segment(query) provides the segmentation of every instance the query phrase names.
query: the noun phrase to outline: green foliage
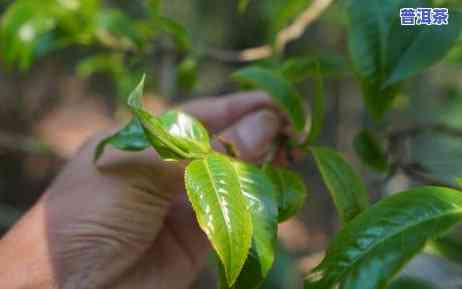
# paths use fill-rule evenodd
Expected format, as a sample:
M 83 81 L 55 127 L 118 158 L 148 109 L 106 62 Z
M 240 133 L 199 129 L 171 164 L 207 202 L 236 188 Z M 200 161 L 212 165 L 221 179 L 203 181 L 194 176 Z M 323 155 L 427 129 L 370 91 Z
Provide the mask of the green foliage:
M 459 191 L 438 187 L 423 187 L 396 194 L 382 200 L 355 218 L 338 233 L 328 248 L 325 259 L 312 271 L 305 283 L 305 289 L 321 288 L 325 289 L 334 288 L 338 285 L 345 289 L 361 289 L 384 288 L 395 274 L 414 256 L 421 250 L 427 241 L 436 238 L 457 223 L 462 220 L 462 196 Z
M 281 168 L 277 168 L 266 164 L 263 169 L 266 174 L 272 181 L 276 189 L 279 207 L 278 206 L 279 214 L 279 222 L 282 222 L 295 215 L 302 207 L 307 195 L 306 188 L 300 176 L 289 170 Z
M 408 1 L 400 0 L 384 2 L 379 0 L 348 0 L 347 5 L 347 12 L 349 19 L 349 48 L 353 64 L 360 79 L 365 103 L 371 115 L 378 121 L 391 106 L 399 88 L 399 82 L 424 70 L 443 58 L 455 43 L 459 35 L 462 27 L 460 13 L 454 10 L 450 10 L 451 20 L 448 26 L 416 26 L 404 27 L 400 25 L 399 9 L 405 7 L 431 7 L 429 1 L 423 0 L 414 0 Z M 438 43 L 438 45 L 429 45 L 429 43 Z
M 211 152 L 211 150 L 208 133 L 202 125 L 198 121 L 183 113 L 176 111 L 170 111 L 157 118 L 142 108 L 141 98 L 144 82 L 144 78 L 129 97 L 128 102 L 130 108 L 135 116 L 142 125 L 146 133 L 146 137 L 159 154 L 165 159 L 169 160 L 182 159 L 193 159 L 202 157 Z
M 198 121 L 183 113 L 176 111 L 169 111 L 158 117 L 153 116 L 143 108 L 141 98 L 143 94 L 144 77 L 128 98 L 128 104 L 134 115 L 134 119 L 122 130 L 100 142 L 95 152 L 95 161 L 102 155 L 105 146 L 109 144 L 121 150 L 134 151 L 141 150 L 151 145 L 164 160 L 177 160 L 184 159 L 191 161 L 185 169 L 185 184 L 187 193 L 201 228 L 207 235 L 220 260 L 221 284 L 222 288 L 258 288 L 266 277 L 274 261 L 278 220 L 284 220 L 293 215 L 302 207 L 306 194 L 306 189 L 301 179 L 293 172 L 268 166 L 263 169 L 246 163 L 241 162 L 211 150 L 208 132 Z
M 125 96 L 134 87 L 141 72 L 151 69 L 149 60 L 157 56 L 152 48 L 175 49 L 176 85 L 184 92 L 191 92 L 196 86 L 202 60 L 214 51 L 191 39 L 190 31 L 174 20 L 163 15 L 160 0 L 135 1 L 139 12 L 132 15 L 114 3 L 97 0 L 66 1 L 46 0 L 17 0 L 8 5 L 0 21 L 0 52 L 2 63 L 25 70 L 41 57 L 68 47 L 78 47 L 85 56 L 77 61 L 77 73 L 82 77 L 89 77 L 97 73 L 109 75 L 119 95 L 126 101 L 134 117 L 124 128 L 103 140 L 95 150 L 95 162 L 101 156 L 107 144 L 124 151 L 140 151 L 152 146 L 162 159 L 170 161 L 184 160 L 187 164 L 185 175 L 186 190 L 201 228 L 207 235 L 218 257 L 222 288 L 259 288 L 270 273 L 276 254 L 277 224 L 295 215 L 301 208 L 307 196 L 307 190 L 301 177 L 288 169 L 272 167 L 269 161 L 261 166 L 255 166 L 214 151 L 211 147 L 209 133 L 199 121 L 180 111 L 169 111 L 156 117 L 142 107 L 144 78 L 126 100 Z M 460 241 L 439 236 L 461 220 L 462 214 L 462 198 L 459 192 L 441 187 L 422 187 L 388 197 L 369 207 L 367 190 L 360 177 L 339 153 L 327 148 L 310 146 L 318 140 L 326 115 L 327 97 L 324 90 L 324 80 L 350 74 L 354 71 L 359 79 L 365 106 L 375 121 L 380 120 L 391 107 L 404 82 L 442 60 L 454 46 L 449 60 L 457 64 L 462 24 L 462 12 L 450 8 L 450 24 L 446 26 L 424 26 L 402 27 L 399 20 L 399 9 L 405 7 L 430 7 L 432 3 L 426 0 L 347 0 L 342 7 L 348 19 L 347 35 L 351 65 L 339 54 L 325 54 L 318 56 L 286 57 L 285 51 L 274 51 L 266 69 L 253 62 L 235 72 L 231 78 L 247 86 L 266 91 L 286 115 L 294 129 L 305 138 L 301 141 L 290 139 L 287 144 L 311 152 L 322 178 L 332 197 L 343 227 L 330 244 L 325 260 L 307 277 L 305 288 L 382 289 L 391 284 L 389 288 L 433 288 L 417 280 L 399 279 L 390 283 L 399 270 L 427 244 L 426 251 L 460 263 Z M 362 130 L 355 138 L 353 146 L 362 162 L 372 169 L 383 172 L 394 166 L 390 151 L 385 151 L 373 130 Z M 279 31 L 283 30 L 314 1 L 308 0 L 273 1 L 265 8 L 271 19 L 268 47 L 272 47 Z M 315 93 L 309 98 L 311 113 L 307 114 L 299 90 L 308 78 L 314 81 Z M 251 0 L 238 0 L 238 9 L 243 13 Z M 386 130 L 379 134 L 387 137 L 389 123 L 381 122 L 379 127 Z M 441 2 L 455 8 L 454 1 Z M 260 7 L 264 1 L 255 1 L 255 8 Z
M 242 272 L 232 288 L 241 288 L 250 289 L 259 287 L 267 275 L 273 264 L 274 259 L 277 234 L 278 208 L 277 193 L 274 186 L 269 178 L 258 168 L 252 165 L 236 161 L 232 163 L 238 177 L 241 190 L 248 203 L 252 221 L 253 230 L 252 243 L 249 254 L 245 262 Z
M 235 282 L 246 260 L 251 243 L 252 237 L 252 222 L 251 215 L 247 207 L 247 203 L 243 194 L 241 191 L 237 173 L 230 159 L 224 156 L 216 154 L 212 154 L 203 159 L 193 161 L 187 167 L 185 173 L 185 183 L 189 199 L 192 204 L 200 226 L 207 235 L 219 257 L 224 267 L 225 274 L 228 285 L 232 286 Z
M 339 215 L 343 224 L 345 224 L 367 208 L 369 204 L 367 191 L 365 186 L 360 178 L 343 158 L 340 154 L 327 148 L 316 147 L 311 149 L 319 170 L 326 185 L 330 192 L 333 199 Z
M 308 136 L 305 144 L 311 144 L 315 142 L 319 135 L 324 122 L 325 114 L 325 103 L 324 84 L 322 76 L 317 76 L 315 83 L 315 91 L 311 105 L 311 111 L 310 128 Z M 317 70 L 320 70 L 319 65 Z
M 192 57 L 187 57 L 180 63 L 177 69 L 177 79 L 178 87 L 182 89 L 187 91 L 191 91 L 195 86 L 197 83 L 197 74 L 198 64 L 196 59 Z
M 355 138 L 353 142 L 353 147 L 363 163 L 367 165 L 371 168 L 380 172 L 385 172 L 388 167 L 386 155 L 384 150 L 382 146 L 377 138 L 370 130 L 365 129 L 358 133 Z
M 283 111 L 285 111 L 295 127 L 299 132 L 305 128 L 305 122 L 303 104 L 300 96 L 294 86 L 278 72 L 258 67 L 247 67 L 233 74 L 233 78 L 241 82 L 250 84 L 259 89 L 262 89 L 268 92 L 270 96 L 272 96 L 276 103 L 279 104 Z

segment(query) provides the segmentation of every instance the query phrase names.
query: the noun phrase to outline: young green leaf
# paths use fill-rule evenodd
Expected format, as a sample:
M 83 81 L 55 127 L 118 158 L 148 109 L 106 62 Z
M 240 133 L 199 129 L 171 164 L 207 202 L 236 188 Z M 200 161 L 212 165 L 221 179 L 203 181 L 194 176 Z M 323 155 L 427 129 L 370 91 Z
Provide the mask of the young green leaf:
M 193 159 L 202 157 L 211 152 L 211 148 L 207 131 L 197 120 L 183 113 L 175 111 L 169 111 L 158 118 L 152 115 L 143 109 L 141 99 L 143 92 L 144 76 L 142 80 L 129 97 L 128 103 L 133 113 L 142 125 L 144 129 L 146 137 L 162 158 L 173 160 L 180 159 Z
M 361 179 L 355 172 L 351 166 L 346 162 L 340 154 L 330 149 L 317 147 L 312 147 L 311 150 L 315 159 L 316 163 L 324 182 L 329 190 L 336 207 L 339 217 L 344 225 L 368 207 L 368 196 L 366 188 Z
M 265 90 L 286 113 L 296 129 L 299 131 L 303 130 L 305 126 L 303 103 L 300 96 L 294 86 L 289 83 L 290 82 L 277 72 L 258 67 L 248 67 L 234 73 L 232 77 L 241 82 L 250 84 L 260 89 Z
M 363 163 L 367 165 L 371 168 L 381 172 L 387 171 L 388 165 L 387 160 L 385 152 L 383 148 L 376 137 L 369 130 L 365 129 L 356 135 L 353 142 L 353 146 L 357 154 Z
M 181 148 L 190 155 L 196 154 L 201 155 L 211 152 L 211 149 L 209 137 L 207 130 L 203 127 L 201 123 L 190 116 L 179 111 L 174 111 L 172 110 L 162 114 L 159 118 L 163 126 L 173 137 L 173 141 L 177 146 Z
M 279 222 L 283 222 L 293 216 L 303 207 L 307 194 L 307 189 L 303 181 L 299 175 L 294 172 L 281 168 L 277 168 L 270 165 L 265 165 L 263 169 L 266 174 L 272 181 L 277 193 L 278 201 L 278 218 Z
M 242 271 L 233 287 L 235 289 L 254 289 L 259 287 L 267 275 L 273 264 L 276 244 L 278 216 L 277 197 L 275 189 L 270 179 L 266 176 L 262 170 L 252 165 L 235 161 L 233 165 L 239 180 L 241 191 L 247 200 L 252 221 L 253 232 L 252 243 L 249 254 Z
M 252 237 L 252 219 L 246 198 L 241 191 L 239 179 L 231 160 L 223 155 L 211 154 L 203 159 L 192 161 L 187 167 L 185 173 L 185 184 L 188 196 L 195 212 L 200 226 L 210 240 L 224 267 L 224 272 L 229 288 L 234 284 L 243 267 L 248 255 Z
M 422 187 L 393 195 L 375 204 L 347 224 L 334 238 L 327 250 L 326 256 L 319 266 L 310 273 L 305 282 L 305 289 L 329 289 L 333 288 L 352 289 L 378 289 L 385 288 L 392 279 L 406 263 L 420 251 L 428 240 L 433 239 L 444 233 L 453 226 L 462 220 L 462 196 L 459 191 L 441 187 Z
M 112 135 L 104 139 L 97 145 L 94 156 L 94 161 L 97 161 L 104 151 L 105 147 L 109 144 L 120 150 L 129 151 L 140 151 L 148 148 L 150 144 L 144 133 L 143 127 L 137 119 L 133 118 L 123 129 Z

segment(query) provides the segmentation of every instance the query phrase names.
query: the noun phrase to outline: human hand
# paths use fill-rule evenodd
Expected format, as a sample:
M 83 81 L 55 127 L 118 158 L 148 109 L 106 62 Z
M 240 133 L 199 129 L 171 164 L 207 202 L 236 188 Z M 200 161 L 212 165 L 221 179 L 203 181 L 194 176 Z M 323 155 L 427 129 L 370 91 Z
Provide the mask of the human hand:
M 183 173 L 184 162 L 163 162 L 153 150 L 137 153 L 125 153 L 108 149 L 96 167 L 92 160 L 95 146 L 103 136 L 98 136 L 84 146 L 68 165 L 41 199 L 0 242 L 0 263 L 9 265 L 9 269 L 0 273 L 0 288 L 62 288 L 66 289 L 127 288 L 186 288 L 195 278 L 203 265 L 209 249 L 209 243 L 196 223 L 194 215 L 184 193 Z M 183 110 L 201 120 L 211 133 L 234 144 L 242 160 L 257 162 L 264 157 L 275 137 L 281 130 L 282 122 L 271 103 L 270 98 L 260 93 L 247 93 L 216 99 L 205 99 L 185 105 Z

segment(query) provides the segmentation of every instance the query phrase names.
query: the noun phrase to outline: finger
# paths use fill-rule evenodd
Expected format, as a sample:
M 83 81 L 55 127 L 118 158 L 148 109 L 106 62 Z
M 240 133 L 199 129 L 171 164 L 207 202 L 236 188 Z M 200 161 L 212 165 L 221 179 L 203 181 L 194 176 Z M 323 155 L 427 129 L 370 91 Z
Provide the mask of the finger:
M 270 149 L 274 139 L 278 135 L 282 125 L 281 117 L 273 110 L 267 109 L 263 109 L 250 114 L 244 117 L 236 123 L 222 132 L 217 138 L 220 140 L 215 142 L 217 149 L 224 150 L 223 145 L 220 145 L 220 141 L 223 142 L 230 144 L 235 148 L 239 158 L 246 161 L 257 162 L 262 160 Z
M 210 97 L 195 101 L 184 105 L 181 109 L 185 112 L 194 116 L 202 122 L 208 129 L 212 133 L 216 133 L 226 128 L 247 114 L 263 108 L 276 108 L 269 96 L 262 92 L 249 92 L 247 93 L 239 93 L 217 98 Z

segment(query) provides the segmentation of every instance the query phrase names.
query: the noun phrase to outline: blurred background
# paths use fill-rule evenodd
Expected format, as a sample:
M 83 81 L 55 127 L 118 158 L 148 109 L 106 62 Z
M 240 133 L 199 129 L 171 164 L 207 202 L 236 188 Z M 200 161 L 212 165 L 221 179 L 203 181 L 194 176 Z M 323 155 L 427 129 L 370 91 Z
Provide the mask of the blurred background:
M 228 77 L 232 72 L 250 63 L 274 66 L 279 57 L 267 57 L 268 44 L 273 42 L 279 32 L 292 23 L 305 11 L 318 4 L 319 15 L 304 27 L 300 34 L 285 46 L 284 57 L 302 57 L 308 64 L 311 59 L 321 59 L 326 70 L 325 91 L 328 112 L 319 143 L 336 148 L 344 154 L 366 181 L 373 201 L 390 192 L 400 191 L 415 183 L 457 184 L 457 178 L 462 177 L 462 53 L 461 40 L 441 63 L 409 81 L 394 103 L 394 110 L 386 116 L 386 130 L 373 125 L 365 111 L 358 82 L 351 69 L 347 46 L 346 20 L 342 1 L 291 0 L 251 0 L 244 9 L 245 1 L 181 0 L 158 1 L 154 0 L 16 0 L 0 0 L 0 234 L 5 232 L 41 195 L 66 162 L 88 137 L 116 122 L 123 123 L 130 117 L 123 102 L 143 73 L 147 73 L 146 103 L 157 114 L 174 104 L 205 96 L 217 96 L 238 91 L 240 87 Z M 338 227 L 335 209 L 312 161 L 309 157 L 292 165 L 304 176 L 312 194 L 299 216 L 280 225 L 279 231 L 280 251 L 276 264 L 264 288 L 301 288 L 303 275 L 319 262 L 330 238 Z M 385 146 L 396 149 L 391 157 L 400 156 L 400 167 L 388 174 L 374 173 L 362 165 L 354 151 L 353 140 L 362 127 L 374 127 L 380 136 L 400 135 L 399 139 L 387 138 Z M 458 266 L 423 255 L 411 264 L 405 273 L 429 279 L 444 288 L 462 288 L 461 272 Z M 215 284 L 215 275 L 211 266 L 196 283 L 195 288 L 209 288 Z M 307 104 L 314 93 L 313 80 L 309 79 L 296 85 Z M 448 1 L 460 6 L 459 1 Z

